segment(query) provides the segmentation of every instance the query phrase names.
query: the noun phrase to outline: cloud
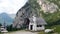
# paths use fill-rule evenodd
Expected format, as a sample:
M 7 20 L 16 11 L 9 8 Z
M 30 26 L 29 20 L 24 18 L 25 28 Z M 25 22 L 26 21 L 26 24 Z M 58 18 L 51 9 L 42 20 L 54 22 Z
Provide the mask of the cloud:
M 18 10 L 19 9 L 25 4 L 27 0 L 0 0 L 0 13 L 5 12 L 9 14 L 16 14 L 16 13 Z

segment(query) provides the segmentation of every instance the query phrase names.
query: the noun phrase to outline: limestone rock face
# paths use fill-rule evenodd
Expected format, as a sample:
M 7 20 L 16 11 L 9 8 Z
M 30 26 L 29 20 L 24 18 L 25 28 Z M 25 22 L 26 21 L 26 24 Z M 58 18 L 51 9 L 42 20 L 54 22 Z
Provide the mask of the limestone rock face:
M 17 27 L 18 28 L 23 27 L 24 22 L 24 18 L 30 18 L 28 17 L 32 16 L 32 12 L 30 10 L 30 6 L 28 2 L 20 9 L 19 9 L 16 15 L 13 25 L 13 27 Z
M 44 12 L 44 13 L 49 12 L 49 13 L 53 13 L 57 11 L 58 7 L 56 4 L 52 3 L 48 2 L 50 1 L 44 0 L 39 0 L 36 2 L 38 2 L 41 8 Z

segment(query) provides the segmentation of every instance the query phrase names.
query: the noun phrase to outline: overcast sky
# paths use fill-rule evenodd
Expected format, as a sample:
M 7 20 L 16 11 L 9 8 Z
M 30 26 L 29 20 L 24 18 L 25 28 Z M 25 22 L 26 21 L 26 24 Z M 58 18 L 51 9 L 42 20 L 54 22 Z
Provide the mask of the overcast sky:
M 9 14 L 16 14 L 17 11 L 25 4 L 27 0 L 0 0 L 0 13 L 5 12 Z

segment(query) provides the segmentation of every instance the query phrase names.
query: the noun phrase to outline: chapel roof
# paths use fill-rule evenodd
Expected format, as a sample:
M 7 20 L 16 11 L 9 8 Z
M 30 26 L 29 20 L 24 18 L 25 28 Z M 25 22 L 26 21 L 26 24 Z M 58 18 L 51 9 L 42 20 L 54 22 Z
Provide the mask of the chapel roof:
M 46 25 L 47 24 L 45 20 L 41 17 L 36 17 L 36 24 L 39 25 Z M 30 22 L 30 23 L 34 23 L 33 18 L 29 18 Z

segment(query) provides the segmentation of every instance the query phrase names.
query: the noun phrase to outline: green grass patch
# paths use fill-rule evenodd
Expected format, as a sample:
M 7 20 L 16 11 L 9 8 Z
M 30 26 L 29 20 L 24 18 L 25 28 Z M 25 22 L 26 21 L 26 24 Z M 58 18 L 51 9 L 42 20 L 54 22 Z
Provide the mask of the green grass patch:
M 56 30 L 53 31 L 60 33 L 60 25 L 56 25 L 54 26 L 50 27 Z
M 53 34 L 51 32 L 47 33 L 43 32 L 45 31 L 41 31 L 37 34 Z
M 45 32 L 43 31 L 41 31 L 37 34 L 45 34 Z
M 0 33 L 0 34 L 4 34 L 2 33 Z

